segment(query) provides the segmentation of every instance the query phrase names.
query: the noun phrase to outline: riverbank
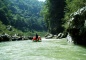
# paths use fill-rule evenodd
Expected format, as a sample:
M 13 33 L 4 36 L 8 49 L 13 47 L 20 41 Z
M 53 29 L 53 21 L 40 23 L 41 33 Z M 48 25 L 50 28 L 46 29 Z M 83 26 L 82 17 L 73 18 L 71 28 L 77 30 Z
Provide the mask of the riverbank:
M 85 60 L 86 58 L 86 48 L 84 48 L 80 46 L 74 45 L 73 43 L 69 43 L 65 40 L 67 39 L 44 39 L 43 37 L 42 42 L 33 42 L 30 40 L 22 41 L 18 41 L 4 42 L 0 43 L 0 60 Z

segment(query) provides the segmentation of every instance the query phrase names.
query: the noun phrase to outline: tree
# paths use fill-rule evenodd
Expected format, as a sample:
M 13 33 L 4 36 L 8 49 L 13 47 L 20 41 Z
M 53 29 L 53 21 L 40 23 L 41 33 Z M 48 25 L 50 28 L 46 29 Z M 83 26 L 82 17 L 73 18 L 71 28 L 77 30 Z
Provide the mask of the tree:
M 53 34 L 57 34 L 61 32 L 63 32 L 62 21 L 61 19 L 64 17 L 64 13 L 65 1 L 63 0 L 46 0 L 46 2 L 43 12 L 44 15 L 43 15 L 45 19 L 49 32 Z

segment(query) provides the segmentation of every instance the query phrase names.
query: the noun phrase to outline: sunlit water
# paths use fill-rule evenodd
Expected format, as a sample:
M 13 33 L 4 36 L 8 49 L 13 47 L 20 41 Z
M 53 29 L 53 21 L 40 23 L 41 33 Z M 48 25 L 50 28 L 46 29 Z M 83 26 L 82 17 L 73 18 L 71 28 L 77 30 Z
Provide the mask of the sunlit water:
M 86 60 L 86 48 L 79 46 L 75 45 L 72 43 L 67 43 L 66 39 L 60 39 L 62 40 L 58 39 L 48 39 L 50 40 L 41 39 L 44 41 L 40 42 L 33 42 L 30 40 L 23 41 L 19 41 L 5 42 L 0 43 L 0 60 Z

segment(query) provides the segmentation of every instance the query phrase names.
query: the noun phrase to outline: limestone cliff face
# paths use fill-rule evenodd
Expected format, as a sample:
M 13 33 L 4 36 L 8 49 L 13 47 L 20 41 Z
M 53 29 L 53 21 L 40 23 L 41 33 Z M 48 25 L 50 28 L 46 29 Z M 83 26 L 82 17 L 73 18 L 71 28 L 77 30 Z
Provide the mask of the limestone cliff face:
M 69 32 L 71 36 L 74 41 L 74 43 L 82 44 L 86 44 L 86 6 L 82 8 L 70 15 L 70 19 L 68 23 L 69 25 L 68 32 Z

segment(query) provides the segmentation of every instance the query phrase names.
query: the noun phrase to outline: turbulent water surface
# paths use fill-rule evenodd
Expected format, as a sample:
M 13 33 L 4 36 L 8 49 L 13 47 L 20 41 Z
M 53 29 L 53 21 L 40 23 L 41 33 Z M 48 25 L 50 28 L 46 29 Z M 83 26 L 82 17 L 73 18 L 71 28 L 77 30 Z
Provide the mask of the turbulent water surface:
M 42 39 L 42 42 L 33 42 L 30 40 L 23 41 L 19 41 L 5 42 L 0 43 L 0 60 L 86 60 L 86 48 L 84 47 L 79 46 L 75 45 L 72 43 L 67 43 L 66 39 Z

